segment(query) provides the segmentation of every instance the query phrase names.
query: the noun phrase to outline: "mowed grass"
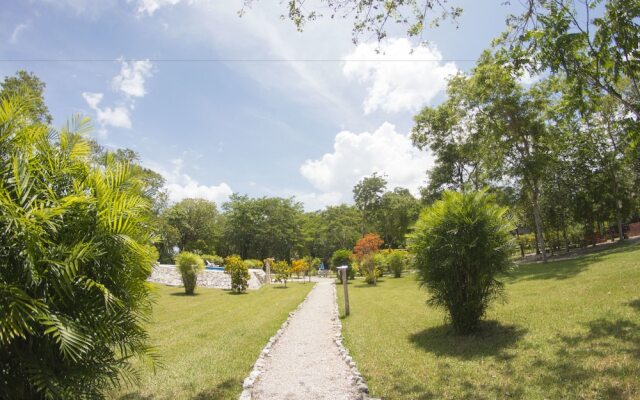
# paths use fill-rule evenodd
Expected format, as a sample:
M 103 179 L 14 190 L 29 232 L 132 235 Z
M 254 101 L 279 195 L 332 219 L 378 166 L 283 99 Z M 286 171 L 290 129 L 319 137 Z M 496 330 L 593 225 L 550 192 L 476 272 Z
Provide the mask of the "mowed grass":
M 149 369 L 144 370 L 141 383 L 135 388 L 130 387 L 108 394 L 111 399 L 173 399 L 237 399 L 242 389 L 242 383 L 262 349 L 288 316 L 301 302 L 314 285 L 309 283 L 290 283 L 288 289 L 276 285 L 263 287 L 257 291 L 250 291 L 246 294 L 235 295 L 228 291 L 198 288 L 195 296 L 185 296 L 183 288 L 157 285 L 157 302 L 154 308 L 154 320 L 148 327 L 153 345 L 157 346 L 164 367 L 157 370 L 155 374 Z
M 351 316 L 342 319 L 346 344 L 368 382 L 373 396 L 389 399 L 497 399 L 512 398 L 535 399 L 640 399 L 640 245 L 629 245 L 575 260 L 521 265 L 506 279 L 507 303 L 491 306 L 481 333 L 467 337 L 455 336 L 446 324 L 444 312 L 426 306 L 427 291 L 419 288 L 414 275 L 396 279 L 386 277 L 374 288 L 357 281 L 349 286 Z M 341 313 L 343 304 L 342 290 L 339 286 Z

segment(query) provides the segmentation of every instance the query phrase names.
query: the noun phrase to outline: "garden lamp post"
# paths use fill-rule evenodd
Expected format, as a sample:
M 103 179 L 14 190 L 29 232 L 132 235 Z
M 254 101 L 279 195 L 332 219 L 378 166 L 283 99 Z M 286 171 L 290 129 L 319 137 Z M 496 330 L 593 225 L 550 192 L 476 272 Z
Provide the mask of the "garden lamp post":
M 347 272 L 348 266 L 345 265 L 343 266 L 338 267 L 335 269 L 339 270 L 342 275 L 342 280 L 344 289 L 345 311 L 345 316 L 348 316 L 350 314 L 349 305 L 348 291 Z

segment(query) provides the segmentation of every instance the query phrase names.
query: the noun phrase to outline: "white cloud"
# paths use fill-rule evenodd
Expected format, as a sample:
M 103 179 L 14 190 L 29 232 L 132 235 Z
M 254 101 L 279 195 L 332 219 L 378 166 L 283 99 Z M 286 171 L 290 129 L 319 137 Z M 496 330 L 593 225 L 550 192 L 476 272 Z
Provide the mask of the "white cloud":
M 131 129 L 132 125 L 130 117 L 130 113 L 128 108 L 121 106 L 117 106 L 115 107 L 106 107 L 102 109 L 96 109 L 96 113 L 98 122 L 104 127 L 109 126 L 128 129 Z
M 91 108 L 95 110 L 97 109 L 99 104 L 102 101 L 103 95 L 104 97 L 103 93 L 99 93 L 83 92 L 82 95 L 85 100 L 89 106 Z
M 447 79 L 458 71 L 455 63 L 451 62 L 442 63 L 442 54 L 434 47 L 421 46 L 413 47 L 409 40 L 405 38 L 391 39 L 379 48 L 377 43 L 361 43 L 349 54 L 345 58 L 343 73 L 348 77 L 368 85 L 366 97 L 363 104 L 364 110 L 367 114 L 379 109 L 389 112 L 409 111 L 414 112 L 430 102 L 442 91 L 446 88 Z M 356 61 L 358 60 L 375 60 L 373 61 Z
M 182 170 L 184 163 L 182 159 L 171 160 L 172 168 L 168 170 L 157 164 L 152 162 L 147 162 L 148 167 L 163 175 L 166 181 L 165 187 L 167 190 L 170 201 L 175 202 L 188 198 L 200 198 L 215 202 L 219 206 L 228 200 L 233 192 L 228 183 L 222 182 L 217 185 L 203 185 Z
M 134 97 L 143 97 L 146 93 L 144 85 L 146 78 L 150 77 L 153 65 L 149 60 L 127 62 L 122 59 L 120 72 L 112 80 L 112 88 L 117 92 L 121 93 L 120 104 L 110 107 L 100 107 L 99 105 L 103 99 L 104 93 L 99 93 L 83 92 L 82 95 L 89 106 L 96 114 L 96 118 L 101 127 L 98 132 L 101 137 L 105 138 L 107 135 L 106 127 L 110 126 L 119 128 L 132 129 L 131 113 L 135 107 Z
M 173 6 L 181 2 L 181 0 L 138 0 L 137 2 L 138 6 L 137 10 L 139 14 L 146 14 L 150 16 L 152 15 L 159 9 L 166 6 Z
M 16 26 L 13 31 L 10 38 L 9 42 L 13 44 L 15 44 L 19 38 L 22 33 L 29 27 L 29 22 L 24 22 L 26 23 L 21 23 Z
M 85 92 L 81 94 L 89 106 L 89 107 L 95 111 L 97 120 L 101 126 L 100 135 L 102 136 L 106 136 L 106 132 L 104 128 L 108 126 L 130 129 L 132 125 L 130 117 L 130 112 L 128 108 L 123 106 L 107 107 L 101 108 L 99 105 L 103 97 L 103 93 L 95 93 Z
M 376 172 L 386 175 L 389 190 L 395 187 L 404 187 L 410 190 L 413 194 L 418 195 L 420 185 L 424 185 L 426 177 L 426 170 L 433 165 L 432 157 L 428 154 L 413 147 L 410 138 L 406 135 L 396 132 L 395 126 L 385 121 L 374 133 L 364 132 L 359 134 L 347 131 L 342 131 L 335 136 L 333 152 L 324 154 L 319 160 L 307 160 L 300 168 L 301 174 L 318 190 L 324 195 L 344 201 L 352 199 L 352 187 L 364 177 Z
M 151 76 L 152 64 L 149 60 L 133 61 L 129 63 L 123 60 L 121 63 L 121 68 L 120 73 L 113 78 L 112 83 L 113 89 L 121 92 L 128 96 L 137 97 L 143 97 L 146 93 L 144 85 L 145 85 L 145 79 Z
M 520 76 L 518 77 L 518 81 L 522 84 L 528 86 L 532 85 L 536 83 L 542 79 L 542 76 L 537 74 L 532 75 L 529 71 L 525 70 L 524 70 Z

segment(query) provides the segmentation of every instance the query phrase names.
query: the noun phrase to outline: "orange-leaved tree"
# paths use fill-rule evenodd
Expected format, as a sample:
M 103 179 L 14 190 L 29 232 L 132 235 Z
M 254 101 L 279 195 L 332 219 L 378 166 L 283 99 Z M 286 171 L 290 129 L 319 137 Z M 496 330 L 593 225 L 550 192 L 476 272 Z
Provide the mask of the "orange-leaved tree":
M 299 278 L 300 274 L 307 274 L 310 268 L 309 264 L 307 260 L 303 258 L 304 259 L 296 259 L 292 261 L 291 266 L 291 271 L 296 274 L 297 278 L 298 276 Z
M 374 257 L 375 253 L 379 251 L 380 247 L 384 243 L 378 234 L 372 233 L 368 233 L 358 240 L 354 248 L 354 254 L 365 276 L 366 282 L 370 284 L 376 284 L 378 273 L 376 269 Z

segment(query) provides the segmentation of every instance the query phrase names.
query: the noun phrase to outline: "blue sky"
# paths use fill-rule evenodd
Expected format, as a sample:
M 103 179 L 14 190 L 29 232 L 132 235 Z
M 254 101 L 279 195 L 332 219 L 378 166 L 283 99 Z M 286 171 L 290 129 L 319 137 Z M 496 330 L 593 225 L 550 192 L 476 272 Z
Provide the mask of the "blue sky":
M 60 125 L 70 116 L 79 112 L 92 117 L 95 137 L 105 146 L 128 147 L 139 152 L 144 164 L 165 175 L 171 200 L 176 201 L 186 197 L 203 197 L 221 203 L 234 191 L 256 196 L 294 196 L 310 210 L 351 200 L 351 189 L 359 179 L 376 171 L 387 174 L 390 188 L 401 185 L 415 191 L 426 182 L 426 171 L 432 163 L 430 155 L 412 148 L 407 136 L 412 126 L 412 117 L 421 107 L 442 102 L 446 78 L 458 70 L 467 71 L 484 48 L 503 30 L 506 15 L 520 6 L 501 6 L 502 0 L 458 1 L 465 10 L 458 29 L 448 22 L 423 34 L 430 48 L 404 38 L 401 31 L 392 29 L 380 55 L 374 51 L 378 43 L 364 42 L 357 46 L 352 44 L 349 20 L 319 20 L 300 33 L 290 23 L 279 18 L 284 9 L 278 0 L 258 0 L 242 19 L 237 16 L 243 0 L 26 0 L 8 2 L 0 16 L 0 75 L 7 76 L 21 68 L 36 73 L 47 85 L 45 96 L 56 125 Z M 196 61 L 204 59 L 224 60 L 216 62 Z

